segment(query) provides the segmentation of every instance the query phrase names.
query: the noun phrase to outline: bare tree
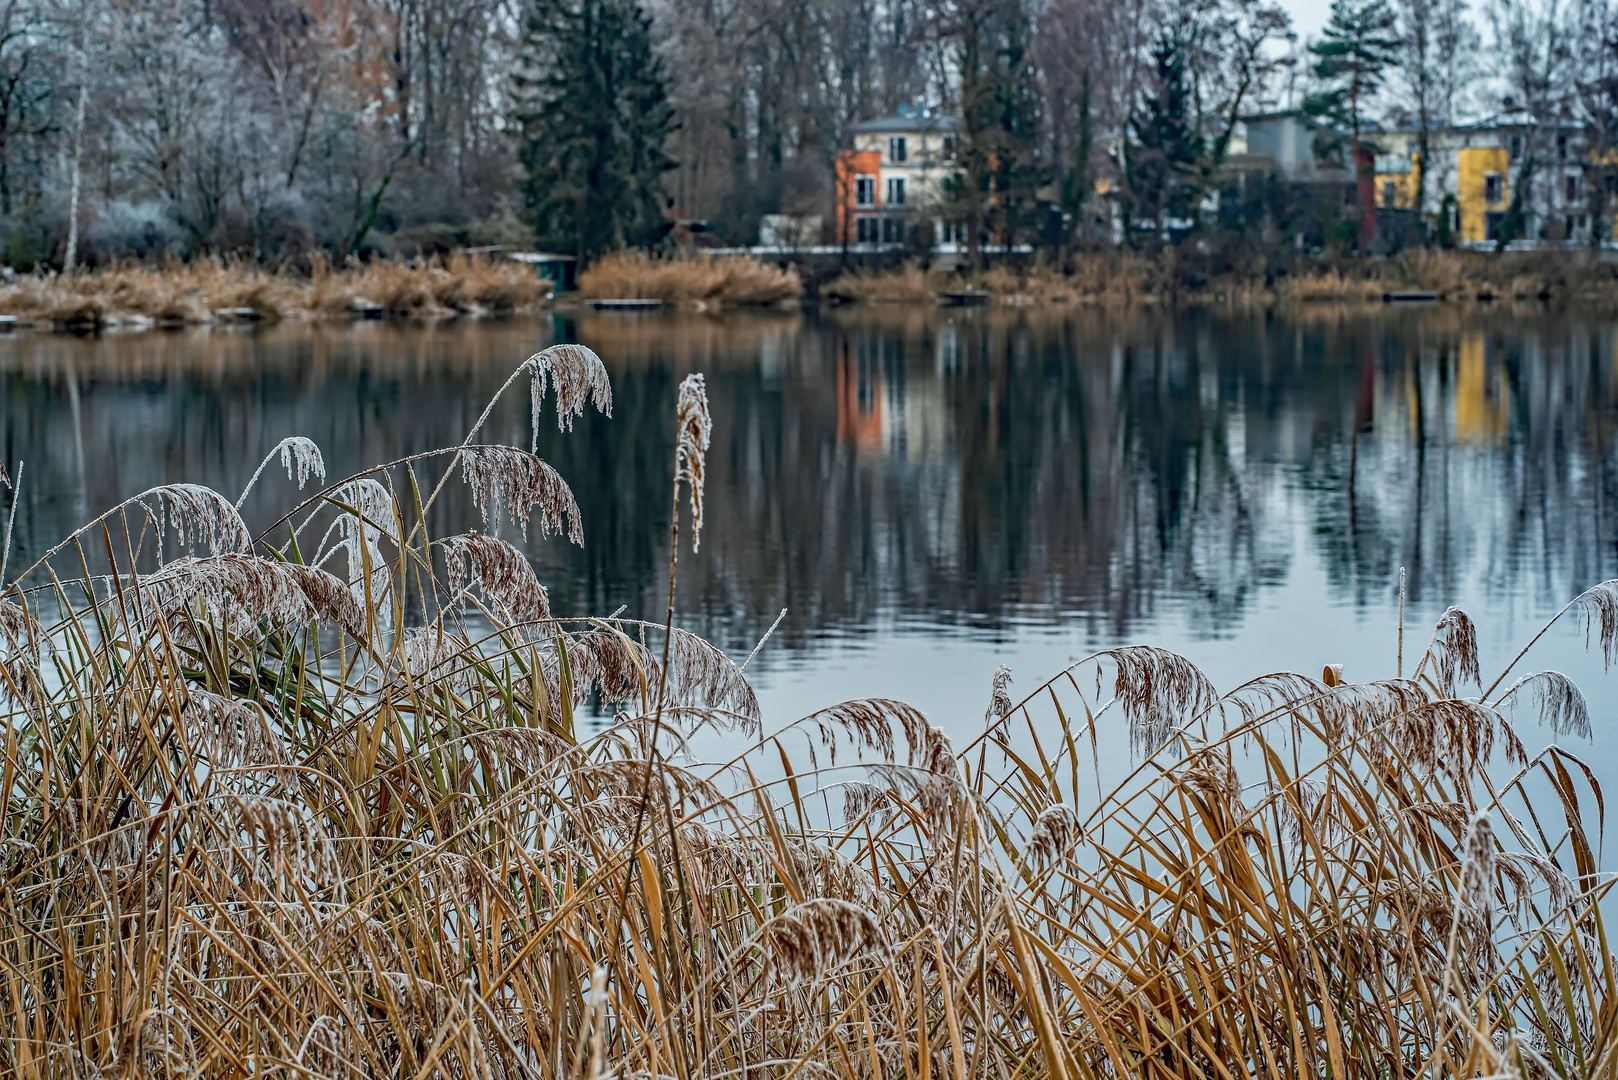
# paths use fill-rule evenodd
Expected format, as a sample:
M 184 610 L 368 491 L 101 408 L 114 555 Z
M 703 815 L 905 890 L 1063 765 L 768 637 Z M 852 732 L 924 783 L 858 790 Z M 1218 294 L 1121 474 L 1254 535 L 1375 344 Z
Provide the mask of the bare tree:
M 1395 65 L 1406 111 L 1418 132 L 1414 208 L 1418 215 L 1425 214 L 1427 189 L 1432 168 L 1431 136 L 1434 129 L 1452 124 L 1459 96 L 1471 81 L 1479 36 L 1469 20 L 1465 0 L 1395 0 L 1399 23 Z

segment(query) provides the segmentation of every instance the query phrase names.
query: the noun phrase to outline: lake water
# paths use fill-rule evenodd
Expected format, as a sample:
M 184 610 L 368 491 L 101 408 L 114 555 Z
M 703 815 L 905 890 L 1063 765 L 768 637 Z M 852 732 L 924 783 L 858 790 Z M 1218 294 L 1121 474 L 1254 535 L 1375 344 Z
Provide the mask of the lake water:
M 188 480 L 235 495 L 277 440 L 300 433 L 321 445 L 333 475 L 459 441 L 492 393 L 523 358 L 555 340 L 581 340 L 601 353 L 614 380 L 614 418 L 588 417 L 565 436 L 546 418 L 540 450 L 572 484 L 583 513 L 585 548 L 533 537 L 527 546 L 559 614 L 663 614 L 675 387 L 686 372 L 706 372 L 715 425 L 700 555 L 680 554 L 678 620 L 744 657 L 784 606 L 787 616 L 751 671 L 773 724 L 851 696 L 905 697 L 960 735 L 979 732 L 995 667 L 1006 662 L 1025 693 L 1072 658 L 1117 643 L 1158 643 L 1189 656 L 1224 690 L 1259 672 L 1343 663 L 1350 679 L 1388 677 L 1395 671 L 1399 568 L 1407 568 L 1407 653 L 1419 652 L 1436 617 L 1453 602 L 1479 619 L 1485 670 L 1498 668 L 1565 601 L 1618 569 L 1618 325 L 1573 313 L 1477 314 L 1439 308 L 1361 316 L 1324 308 L 1294 316 L 1109 315 L 1082 309 L 861 309 L 742 316 L 582 315 L 414 327 L 372 323 L 114 335 L 95 340 L 39 335 L 0 338 L 4 461 L 24 460 L 13 567 L 116 501 L 156 484 Z M 1585 686 L 1599 728 L 1611 721 L 1616 687 L 1572 623 L 1536 646 L 1528 665 L 1565 669 Z M 496 412 L 487 440 L 529 445 L 528 395 L 519 388 Z M 283 474 L 257 488 L 246 509 L 250 524 L 273 521 L 297 493 Z M 432 524 L 439 535 L 479 524 L 463 490 L 453 483 Z

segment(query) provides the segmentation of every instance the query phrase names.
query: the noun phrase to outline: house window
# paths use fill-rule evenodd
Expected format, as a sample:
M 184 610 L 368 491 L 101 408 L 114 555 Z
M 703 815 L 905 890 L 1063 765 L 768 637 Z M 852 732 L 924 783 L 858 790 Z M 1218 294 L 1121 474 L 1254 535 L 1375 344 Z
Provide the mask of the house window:
M 1569 204 L 1575 203 L 1578 199 L 1579 188 L 1577 175 L 1570 175 L 1565 178 L 1566 200 Z
M 855 201 L 857 206 L 875 206 L 876 177 L 866 175 L 857 177 L 855 183 Z
M 1565 231 L 1564 235 L 1566 239 L 1572 239 L 1575 232 L 1575 218 L 1572 214 L 1565 217 L 1564 227 Z
M 1515 161 L 1521 157 L 1522 149 L 1522 135 L 1511 135 L 1509 142 L 1509 152 L 1510 160 Z
M 890 178 L 887 183 L 886 201 L 888 205 L 904 205 L 906 201 L 905 196 L 905 178 Z
M 1486 173 L 1484 177 L 1484 199 L 1487 204 L 1498 204 L 1504 201 L 1503 190 L 1504 192 L 1503 176 L 1499 173 Z
M 943 137 L 942 143 L 943 147 L 943 156 L 944 160 L 949 161 L 955 160 L 957 152 L 957 142 L 955 136 L 947 136 Z
M 1395 181 L 1389 180 L 1383 182 L 1382 199 L 1382 204 L 1384 208 L 1395 208 L 1397 200 L 1397 185 Z
M 1494 242 L 1500 240 L 1500 232 L 1505 216 L 1503 212 L 1495 211 L 1485 213 L 1485 234 L 1488 241 Z
M 963 223 L 946 221 L 940 223 L 940 242 L 945 244 L 960 243 L 964 242 L 965 236 Z
M 1557 152 L 1559 160 L 1565 160 L 1567 155 L 1567 144 L 1568 140 L 1566 134 L 1561 134 L 1557 136 Z
M 892 163 L 904 163 L 907 159 L 906 136 L 894 136 L 889 139 L 889 158 Z
M 886 217 L 882 219 L 882 240 L 886 243 L 898 243 L 903 241 L 903 222 L 895 218 Z

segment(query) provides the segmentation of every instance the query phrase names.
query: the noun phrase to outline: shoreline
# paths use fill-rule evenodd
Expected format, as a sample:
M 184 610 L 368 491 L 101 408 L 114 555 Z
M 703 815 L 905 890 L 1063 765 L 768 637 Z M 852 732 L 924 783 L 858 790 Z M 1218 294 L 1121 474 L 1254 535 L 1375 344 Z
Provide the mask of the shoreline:
M 66 278 L 56 274 L 12 275 L 0 283 L 0 332 L 125 333 L 204 326 L 241 329 L 283 322 L 445 323 L 587 309 L 595 300 L 657 301 L 658 311 L 717 315 L 734 312 L 821 308 L 1005 308 L 1143 310 L 1282 310 L 1346 308 L 1364 311 L 1435 307 L 1466 311 L 1618 307 L 1618 266 L 1585 253 L 1484 253 L 1422 250 L 1384 259 L 1314 261 L 1263 275 L 1108 251 L 1079 256 L 1062 266 L 995 267 L 980 273 L 940 272 L 912 264 L 884 269 L 849 268 L 807 291 L 796 270 L 739 258 L 654 259 L 634 252 L 605 257 L 581 274 L 580 291 L 554 295 L 552 282 L 520 264 L 467 255 L 415 264 L 375 263 L 334 270 L 317 260 L 308 276 L 210 259 L 153 266 L 122 264 Z

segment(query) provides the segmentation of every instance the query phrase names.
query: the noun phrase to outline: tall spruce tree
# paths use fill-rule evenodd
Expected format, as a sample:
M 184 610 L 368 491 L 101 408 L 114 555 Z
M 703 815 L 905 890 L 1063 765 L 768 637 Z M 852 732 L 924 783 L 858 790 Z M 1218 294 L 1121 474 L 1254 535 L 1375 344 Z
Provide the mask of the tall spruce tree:
M 1308 47 L 1317 59 L 1311 70 L 1324 89 L 1305 100 L 1305 112 L 1329 120 L 1350 132 L 1351 158 L 1361 210 L 1360 241 L 1363 249 L 1375 238 L 1374 161 L 1362 151 L 1361 134 L 1365 106 L 1381 86 L 1385 70 L 1397 59 L 1396 16 L 1384 0 L 1334 0 L 1330 19 L 1321 39 Z
M 1199 201 L 1198 165 L 1204 150 L 1189 83 L 1184 49 L 1170 35 L 1163 35 L 1154 51 L 1153 91 L 1146 93 L 1130 119 L 1126 179 L 1132 216 L 1154 222 L 1161 238 L 1168 218 L 1190 219 Z
M 634 0 L 531 0 L 525 20 L 520 72 L 515 78 L 522 139 L 519 157 L 526 174 L 524 197 L 540 244 L 575 252 L 582 262 L 605 251 L 653 245 L 669 231 L 663 175 L 676 164 L 663 149 L 675 123 L 660 59 L 653 52 L 650 20 Z

